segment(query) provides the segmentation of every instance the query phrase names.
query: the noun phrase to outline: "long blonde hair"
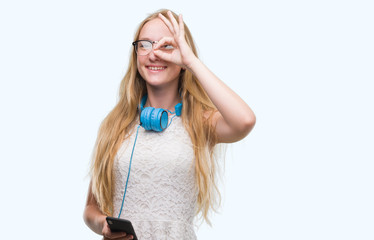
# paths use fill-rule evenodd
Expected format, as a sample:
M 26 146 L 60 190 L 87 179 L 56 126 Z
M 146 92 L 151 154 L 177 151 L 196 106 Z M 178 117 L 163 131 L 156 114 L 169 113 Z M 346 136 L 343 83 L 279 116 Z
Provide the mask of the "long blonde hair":
M 143 95 L 146 94 L 146 84 L 138 72 L 136 63 L 137 57 L 133 48 L 130 58 L 128 69 L 120 85 L 119 96 L 118 102 L 114 108 L 106 117 L 100 126 L 94 150 L 93 160 L 91 168 L 92 182 L 92 192 L 95 197 L 102 212 L 108 215 L 113 215 L 113 203 L 114 181 L 112 172 L 115 156 L 125 138 L 136 122 L 136 117 L 138 113 L 137 107 Z M 182 121 L 191 139 L 193 145 L 195 160 L 195 180 L 198 193 L 197 201 L 198 205 L 196 214 L 200 214 L 209 224 L 208 213 L 210 209 L 214 210 L 220 198 L 216 183 L 216 166 L 214 154 L 214 148 L 217 142 L 217 137 L 215 133 L 215 126 L 212 125 L 212 115 L 216 110 L 211 101 L 195 76 L 189 71 L 181 70 L 179 82 L 179 89 L 181 93 L 183 102 L 182 115 Z M 167 10 L 160 10 L 152 14 L 141 23 L 134 37 L 134 41 L 138 40 L 139 35 L 142 28 L 146 23 L 158 17 L 158 12 L 167 17 Z M 185 32 L 185 37 L 188 44 L 197 57 L 196 48 L 188 27 L 184 24 Z M 174 17 L 178 20 L 177 14 L 173 13 Z

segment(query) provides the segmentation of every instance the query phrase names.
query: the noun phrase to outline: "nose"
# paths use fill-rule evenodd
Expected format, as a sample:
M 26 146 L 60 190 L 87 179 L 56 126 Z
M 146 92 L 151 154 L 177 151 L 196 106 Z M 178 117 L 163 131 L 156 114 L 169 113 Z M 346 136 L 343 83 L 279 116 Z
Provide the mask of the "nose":
M 159 59 L 154 53 L 154 49 L 152 48 L 153 49 L 149 52 L 148 57 L 150 61 L 158 61 Z

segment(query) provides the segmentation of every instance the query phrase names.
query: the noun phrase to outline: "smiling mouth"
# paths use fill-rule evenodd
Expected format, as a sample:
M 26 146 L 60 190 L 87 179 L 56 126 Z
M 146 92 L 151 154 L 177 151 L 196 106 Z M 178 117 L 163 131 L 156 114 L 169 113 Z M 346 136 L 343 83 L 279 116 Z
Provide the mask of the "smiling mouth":
M 166 66 L 160 67 L 147 66 L 147 69 L 154 71 L 160 71 L 166 69 Z

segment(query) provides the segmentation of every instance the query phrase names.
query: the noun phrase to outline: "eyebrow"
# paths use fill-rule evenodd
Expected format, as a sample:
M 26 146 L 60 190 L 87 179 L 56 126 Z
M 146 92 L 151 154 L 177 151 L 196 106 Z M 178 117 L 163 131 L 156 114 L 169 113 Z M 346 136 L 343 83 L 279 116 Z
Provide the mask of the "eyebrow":
M 144 40 L 153 41 L 151 42 L 156 41 L 156 42 L 159 40 L 153 40 L 149 38 L 145 37 L 146 38 L 140 38 L 137 40 Z

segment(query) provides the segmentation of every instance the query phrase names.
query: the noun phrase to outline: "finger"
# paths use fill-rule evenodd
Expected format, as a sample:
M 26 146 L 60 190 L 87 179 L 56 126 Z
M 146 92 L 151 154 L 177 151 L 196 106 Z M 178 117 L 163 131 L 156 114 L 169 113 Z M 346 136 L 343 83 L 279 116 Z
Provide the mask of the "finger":
M 116 239 L 125 237 L 128 235 L 124 232 L 110 232 L 106 234 L 104 234 L 105 238 L 110 239 Z
M 182 14 L 180 14 L 179 17 L 179 26 L 180 32 L 184 34 L 184 24 Z
M 176 43 L 174 39 L 175 38 L 169 37 L 164 37 L 159 41 L 158 41 L 156 45 L 154 47 L 155 50 L 160 48 L 162 46 L 166 44 L 172 45 L 175 49 L 176 47 Z
M 154 54 L 159 58 L 167 62 L 172 62 L 172 58 L 173 59 L 171 54 L 160 50 L 154 50 Z
M 171 21 L 174 28 L 174 32 L 178 34 L 179 32 L 179 28 L 178 23 L 170 11 L 167 12 L 167 13 L 169 17 L 170 21 Z
M 117 233 L 112 233 L 111 237 L 113 238 L 117 238 L 129 236 L 124 232 L 115 232 Z
M 173 27 L 170 21 L 164 16 L 160 13 L 159 13 L 158 17 L 159 15 L 159 17 L 165 24 L 168 28 L 171 33 L 174 34 L 175 34 L 174 28 Z

